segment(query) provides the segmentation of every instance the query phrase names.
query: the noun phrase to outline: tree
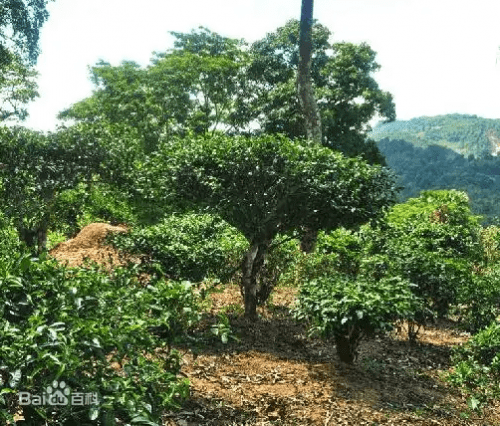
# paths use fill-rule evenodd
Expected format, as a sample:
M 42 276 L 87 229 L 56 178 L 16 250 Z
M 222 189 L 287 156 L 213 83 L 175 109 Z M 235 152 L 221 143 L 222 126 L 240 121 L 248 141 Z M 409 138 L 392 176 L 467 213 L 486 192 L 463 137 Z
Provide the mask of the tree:
M 322 144 L 322 132 L 321 119 L 314 95 L 314 90 L 312 85 L 311 70 L 312 32 L 313 0 L 303 0 L 302 5 L 300 26 L 299 49 L 300 57 L 297 75 L 297 90 L 303 114 L 306 133 L 307 138 L 318 144 Z M 318 233 L 311 229 L 305 229 L 301 241 L 301 249 L 306 253 L 310 253 L 314 248 Z
M 118 66 L 111 66 L 108 62 L 100 61 L 91 70 L 91 80 L 96 88 L 92 96 L 74 104 L 68 109 L 61 112 L 57 117 L 64 120 L 73 119 L 79 122 L 116 126 L 121 125 L 137 129 L 139 143 L 143 152 L 148 153 L 154 150 L 161 134 L 169 132 L 186 119 L 188 98 L 183 92 L 183 86 L 181 81 L 163 76 L 163 85 L 164 89 L 158 92 L 157 80 L 145 70 L 136 63 L 131 61 L 124 61 Z
M 329 40 L 331 33 L 326 27 L 314 21 L 311 32 L 312 36 L 311 71 L 315 95 L 321 116 L 323 143 L 333 149 L 338 150 L 349 156 L 360 155 L 372 164 L 384 164 L 384 160 L 375 143 L 366 138 L 369 130 L 368 122 L 377 115 L 390 121 L 395 119 L 395 107 L 390 94 L 381 90 L 371 74 L 381 68 L 375 61 L 375 52 L 365 43 L 358 45 L 344 42 L 331 44 Z M 250 52 L 253 60 L 248 72 L 250 77 L 261 89 L 253 100 L 251 110 L 252 116 L 259 124 L 264 133 L 283 133 L 292 138 L 307 136 L 299 100 L 294 82 L 300 59 L 299 48 L 300 21 L 291 19 L 286 24 L 264 38 L 252 44 Z
M 18 127 L 8 128 L 0 128 L 0 157 L 2 164 L 0 171 L 0 196 L 3 212 L 12 220 L 19 233 L 20 238 L 30 248 L 40 253 L 45 249 L 47 231 L 53 218 L 53 204 L 58 193 L 66 189 L 74 188 L 80 180 L 91 181 L 93 174 L 98 173 L 105 154 L 98 143 L 97 134 L 89 129 L 82 129 L 83 124 L 69 129 L 61 129 L 56 133 L 52 133 L 47 136 L 42 133 Z
M 39 96 L 38 86 L 34 78 L 38 76 L 38 73 L 22 64 L 19 57 L 14 57 L 12 61 L 9 65 L 5 65 L 0 75 L 0 121 L 6 121 L 13 118 L 17 118 L 23 121 L 28 115 L 27 110 L 23 106 L 34 99 Z
M 4 0 L 0 6 L 0 69 L 12 63 L 13 59 L 13 53 L 20 57 L 26 64 L 35 65 L 39 53 L 38 43 L 39 41 L 39 31 L 44 22 L 48 19 L 49 15 L 46 9 L 49 0 Z
M 313 0 L 302 0 L 302 5 L 300 27 L 299 47 L 300 57 L 297 75 L 297 90 L 303 113 L 307 138 L 312 140 L 319 144 L 322 144 L 322 134 L 321 119 L 314 95 L 314 90 L 312 85 L 311 70 L 312 36 Z
M 249 122 L 244 115 L 235 113 L 234 103 L 244 106 L 243 94 L 248 92 L 243 79 L 244 75 L 242 71 L 248 62 L 248 56 L 243 49 L 244 42 L 223 37 L 204 28 L 199 29 L 188 34 L 171 32 L 177 39 L 172 50 L 165 52 L 155 53 L 150 65 L 143 70 L 135 62 L 124 62 L 116 68 L 103 60 L 91 68 L 91 79 L 96 88 L 92 96 L 75 104 L 59 114 L 59 118 L 90 122 L 105 121 L 115 124 L 123 123 L 139 129 L 144 138 L 144 148 L 146 152 L 154 151 L 161 135 L 183 135 L 190 130 L 200 133 L 215 131 L 220 125 L 234 129 L 240 128 Z
M 249 242 L 249 249 L 241 261 L 242 279 L 241 286 L 244 297 L 245 316 L 253 320 L 257 319 L 256 306 L 268 292 L 266 288 L 258 288 L 256 278 L 264 263 L 266 254 L 276 236 L 305 226 L 314 229 L 331 229 L 341 226 L 352 228 L 376 218 L 395 200 L 396 192 L 392 176 L 388 170 L 356 159 L 348 159 L 328 149 L 303 140 L 292 141 L 281 135 L 254 138 L 240 137 L 228 137 L 217 134 L 211 137 L 194 137 L 170 142 L 164 145 L 156 157 L 147 167 L 158 175 L 157 183 L 165 197 L 182 197 L 196 202 L 200 208 L 217 214 L 241 232 Z

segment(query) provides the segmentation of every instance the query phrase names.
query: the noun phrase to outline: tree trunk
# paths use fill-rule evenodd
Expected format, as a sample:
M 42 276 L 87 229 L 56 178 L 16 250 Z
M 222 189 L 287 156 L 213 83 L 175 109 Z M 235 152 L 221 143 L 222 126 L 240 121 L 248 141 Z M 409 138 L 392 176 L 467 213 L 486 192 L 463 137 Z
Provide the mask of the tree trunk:
M 319 144 L 322 144 L 322 135 L 321 118 L 314 94 L 314 89 L 312 84 L 311 71 L 312 45 L 312 30 L 313 0 L 302 0 L 302 5 L 300 27 L 300 33 L 299 50 L 300 56 L 297 79 L 297 87 L 299 99 L 303 112 L 307 138 Z
M 318 231 L 314 229 L 306 227 L 302 229 L 304 231 L 301 237 L 300 246 L 301 251 L 305 253 L 311 253 L 315 248 L 317 240 L 318 235 Z
M 257 276 L 264 263 L 265 254 L 271 242 L 266 240 L 252 243 L 249 250 L 245 255 L 242 264 L 242 281 L 241 285 L 242 295 L 244 299 L 245 311 L 245 318 L 255 322 L 258 318 L 256 309 L 257 307 Z
M 300 28 L 299 55 L 300 55 L 297 78 L 297 88 L 299 99 L 303 113 L 307 139 L 311 140 L 318 144 L 322 145 L 322 129 L 321 118 L 315 98 L 311 75 L 312 43 L 313 5 L 313 0 L 302 0 Z M 317 231 L 309 228 L 306 228 L 301 241 L 301 249 L 306 253 L 313 251 L 317 238 Z
M 44 224 L 37 229 L 37 241 L 38 255 L 39 255 L 47 249 L 47 230 L 48 232 L 47 226 Z
M 20 238 L 33 253 L 35 255 L 39 255 L 46 250 L 47 242 L 47 234 L 48 230 L 47 221 L 43 220 L 36 228 L 26 228 L 21 221 L 17 228 Z

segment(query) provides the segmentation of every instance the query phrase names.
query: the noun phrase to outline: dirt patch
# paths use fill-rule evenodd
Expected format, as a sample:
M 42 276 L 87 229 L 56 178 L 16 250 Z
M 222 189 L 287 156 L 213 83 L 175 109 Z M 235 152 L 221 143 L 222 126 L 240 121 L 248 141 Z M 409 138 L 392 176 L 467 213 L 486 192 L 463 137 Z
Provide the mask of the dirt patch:
M 127 228 L 123 225 L 119 226 L 113 226 L 106 223 L 92 223 L 82 229 L 74 238 L 59 244 L 48 253 L 60 262 L 71 267 L 80 266 L 84 265 L 86 260 L 94 262 L 109 270 L 117 266 L 125 266 L 134 259 L 126 256 L 122 253 L 113 247 L 105 244 L 105 239 L 108 234 L 114 232 L 127 232 Z
M 441 379 L 440 375 L 451 367 L 449 359 L 452 345 L 467 342 L 468 336 L 456 332 L 450 320 L 420 330 L 418 345 L 412 346 L 407 342 L 404 327 L 387 336 L 380 336 L 362 342 L 357 364 L 349 366 L 339 361 L 333 343 L 307 337 L 305 327 L 295 322 L 288 312 L 295 299 L 296 288 L 275 288 L 273 306 L 259 308 L 260 320 L 254 325 L 241 317 L 241 298 L 238 285 L 227 286 L 222 292 L 209 295 L 213 302 L 205 328 L 214 322 L 214 316 L 221 311 L 226 313 L 230 319 L 232 330 L 242 340 L 224 345 L 215 338 L 195 350 L 184 345 L 177 348 L 184 353 L 182 373 L 191 380 L 191 396 L 180 413 L 167 413 L 162 424 L 172 426 L 225 425 L 291 426 L 296 425 L 326 426 L 343 425 L 417 425 L 421 426 L 496 425 L 500 416 L 500 407 L 488 406 L 482 414 L 473 413 L 467 420 L 461 413 L 468 411 L 464 398 Z

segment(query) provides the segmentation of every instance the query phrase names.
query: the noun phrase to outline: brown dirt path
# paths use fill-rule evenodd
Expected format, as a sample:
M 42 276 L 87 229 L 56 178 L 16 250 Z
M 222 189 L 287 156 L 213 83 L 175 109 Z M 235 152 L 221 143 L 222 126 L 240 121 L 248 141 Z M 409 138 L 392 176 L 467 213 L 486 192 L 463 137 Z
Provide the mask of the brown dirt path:
M 241 342 L 224 345 L 214 339 L 197 353 L 186 347 L 178 347 L 184 354 L 183 372 L 192 382 L 192 394 L 183 412 L 166 415 L 164 424 L 173 426 L 216 425 L 291 425 L 331 426 L 338 425 L 417 425 L 421 426 L 500 425 L 500 405 L 489 407 L 480 415 L 474 413 L 466 420 L 460 413 L 468 411 L 465 399 L 438 377 L 449 368 L 450 346 L 467 342 L 468 336 L 455 331 L 452 322 L 446 321 L 420 331 L 418 345 L 413 347 L 407 343 L 403 328 L 389 336 L 381 336 L 372 340 L 362 342 L 358 362 L 353 366 L 347 366 L 338 360 L 333 343 L 306 337 L 304 327 L 294 322 L 287 311 L 294 301 L 296 290 L 291 288 L 277 288 L 274 295 L 274 307 L 258 309 L 262 319 L 256 324 L 249 324 L 239 314 L 232 316 L 228 311 L 233 331 L 241 337 Z M 223 292 L 211 295 L 213 306 L 205 327 L 214 322 L 213 317 L 226 306 L 241 306 L 239 286 L 227 286 Z

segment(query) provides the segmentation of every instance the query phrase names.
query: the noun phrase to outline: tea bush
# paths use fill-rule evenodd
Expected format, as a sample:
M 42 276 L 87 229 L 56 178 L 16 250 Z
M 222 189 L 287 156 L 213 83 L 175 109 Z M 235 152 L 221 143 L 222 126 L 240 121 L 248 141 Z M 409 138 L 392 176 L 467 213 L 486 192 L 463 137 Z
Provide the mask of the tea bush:
M 319 231 L 316 246 L 313 252 L 305 254 L 298 251 L 294 257 L 294 267 L 288 270 L 283 278 L 284 281 L 292 283 L 298 287 L 302 282 L 338 272 L 355 277 L 359 271 L 361 259 L 361 250 L 362 244 L 359 236 L 354 232 L 341 227 L 331 232 Z
M 447 375 L 447 380 L 457 386 L 460 386 L 465 393 L 470 396 L 469 401 L 473 400 L 485 405 L 490 400 L 500 398 L 500 324 L 494 322 L 471 338 L 465 345 L 454 348 L 452 359 L 454 366 L 454 371 Z
M 500 264 L 496 264 L 491 267 L 483 274 L 473 274 L 470 285 L 461 287 L 458 297 L 458 302 L 461 306 L 458 310 L 461 316 L 462 326 L 472 333 L 476 333 L 489 325 L 500 316 Z
M 19 253 L 21 249 L 21 245 L 18 233 L 14 226 L 12 226 L 12 221 L 7 218 L 0 211 L 0 258 L 7 258 L 11 256 L 16 253 Z
M 138 220 L 132 207 L 125 196 L 121 195 L 117 190 L 106 184 L 95 182 L 91 188 L 84 184 L 80 184 L 74 189 L 63 191 L 56 199 L 54 205 L 54 214 L 57 220 L 54 220 L 53 230 L 63 232 L 68 236 L 72 236 L 82 228 L 91 223 L 98 222 L 122 223 L 133 224 Z
M 115 234 L 109 238 L 116 247 L 131 253 L 144 255 L 148 265 L 159 264 L 163 272 L 174 279 L 185 279 L 198 282 L 210 275 L 219 278 L 224 281 L 229 280 L 236 271 L 248 246 L 246 239 L 236 230 L 218 217 L 205 214 L 170 215 L 157 225 L 143 228 L 137 228 L 126 234 Z
M 363 337 L 372 335 L 376 332 L 389 331 L 393 326 L 393 320 L 403 318 L 411 318 L 420 303 L 411 291 L 409 281 L 396 277 L 386 278 L 376 281 L 362 276 L 352 279 L 344 275 L 332 273 L 304 283 L 300 290 L 295 316 L 296 320 L 310 320 L 312 325 L 310 331 L 326 338 L 333 337 L 336 344 L 339 357 L 343 362 L 352 363 L 356 358 L 358 345 Z
M 500 259 L 500 228 L 497 226 L 490 226 L 480 230 L 481 243 L 484 253 L 484 259 L 486 264 L 497 263 Z
M 188 382 L 176 378 L 180 370 L 178 353 L 168 350 L 168 345 L 200 319 L 196 301 L 189 283 L 159 281 L 145 288 L 139 286 L 133 269 L 116 269 L 112 276 L 103 275 L 95 269 L 68 269 L 59 267 L 54 261 L 31 259 L 27 255 L 0 261 L 0 375 L 2 383 L 0 397 L 0 417 L 3 423 L 13 420 L 13 415 L 19 408 L 18 393 L 22 391 L 41 396 L 53 381 L 64 381 L 73 392 L 95 393 L 98 399 L 90 405 L 42 406 L 23 405 L 22 410 L 27 424 L 76 424 L 83 425 L 114 424 L 115 417 L 123 422 L 149 422 L 157 425 L 163 408 L 178 407 L 180 402 L 188 393 Z M 155 354 L 155 348 L 165 348 L 163 352 Z
M 419 197 L 393 207 L 388 214 L 385 222 L 376 229 L 364 228 L 365 252 L 369 255 L 377 255 L 386 256 L 385 268 L 387 276 L 400 276 L 417 285 L 413 290 L 416 295 L 426 302 L 427 306 L 421 314 L 419 321 L 425 322 L 431 316 L 437 315 L 442 317 L 447 314 L 451 306 L 457 303 L 460 290 L 471 287 L 470 263 L 481 259 L 481 246 L 479 240 L 479 230 L 478 219 L 471 215 L 466 194 L 455 191 L 423 191 Z

